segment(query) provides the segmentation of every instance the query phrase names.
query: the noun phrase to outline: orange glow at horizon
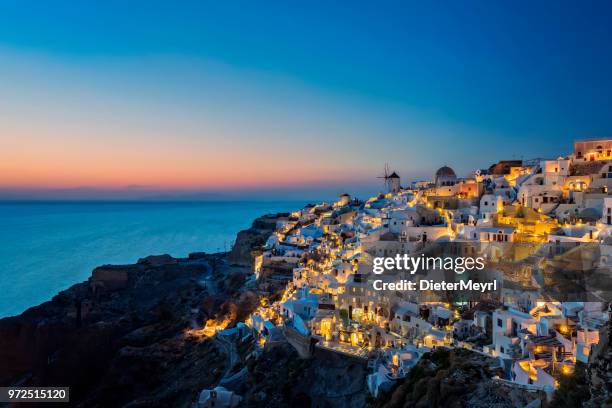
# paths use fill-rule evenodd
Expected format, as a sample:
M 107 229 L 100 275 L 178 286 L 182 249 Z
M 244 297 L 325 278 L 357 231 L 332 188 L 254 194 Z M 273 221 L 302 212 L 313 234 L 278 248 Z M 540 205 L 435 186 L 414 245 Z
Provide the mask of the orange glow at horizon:
M 338 177 L 341 172 L 322 169 L 311 171 L 297 169 L 279 163 L 278 168 L 265 167 L 262 163 L 236 161 L 229 168 L 218 163 L 201 164 L 169 160 L 159 163 L 152 163 L 148 166 L 144 163 L 122 163 L 119 158 L 115 164 L 102 160 L 88 160 L 84 159 L 71 162 L 31 161 L 26 166 L 19 163 L 4 161 L 0 164 L 0 187 L 7 188 L 72 188 L 81 187 L 114 188 L 132 187 L 158 189 L 176 189 L 274 187 L 322 183 L 353 182 L 361 181 L 346 174 L 342 177 Z
M 156 190 L 229 190 L 309 186 L 320 187 L 376 183 L 382 161 L 387 159 L 387 150 L 382 146 L 362 142 L 370 139 L 376 127 L 367 123 L 356 126 L 353 111 L 330 112 L 329 95 L 309 96 L 308 89 L 293 85 L 259 83 L 259 79 L 239 72 L 202 65 L 200 69 L 205 75 L 194 84 L 189 81 L 168 87 L 150 78 L 142 83 L 129 81 L 122 75 L 109 75 L 106 70 L 97 72 L 108 64 L 110 71 L 138 75 L 149 67 L 139 64 L 133 66 L 121 61 L 97 61 L 86 66 L 67 64 L 56 65 L 42 57 L 13 57 L 15 61 L 10 71 L 16 85 L 0 101 L 0 189 L 73 189 L 78 188 L 117 189 L 132 188 Z M 199 92 L 190 92 L 193 85 Z M 285 103 L 290 95 L 292 104 Z
M 406 132 L 412 134 L 437 134 L 426 125 L 409 122 L 389 126 L 385 110 L 379 106 L 373 108 L 345 95 L 319 89 L 289 78 L 263 75 L 212 61 L 162 55 L 136 58 L 88 58 L 66 61 L 44 55 L 7 51 L 0 48 L 2 78 L 7 85 L 0 100 L 0 189 L 8 191 L 88 189 L 112 190 L 119 189 L 163 191 L 184 190 L 239 190 L 347 188 L 378 185 L 383 163 L 389 161 L 396 164 L 400 173 L 419 168 L 426 156 L 412 153 L 409 161 L 401 149 L 388 149 L 389 143 L 377 142 L 378 138 L 389 133 L 399 147 L 395 135 Z M 173 74 L 171 81 L 164 81 L 169 72 Z
M 217 150 L 198 143 L 186 146 L 175 140 L 160 141 L 143 144 L 131 141 L 101 143 L 97 140 L 65 139 L 56 143 L 28 138 L 13 137 L 12 142 L 0 144 L 0 188 L 76 188 L 80 187 L 107 188 L 124 188 L 129 186 L 148 189 L 226 189 L 288 186 L 309 184 L 362 181 L 363 169 L 350 169 L 341 163 L 320 158 L 299 158 L 296 152 L 287 153 L 255 146 L 250 149 L 241 149 L 224 146 Z

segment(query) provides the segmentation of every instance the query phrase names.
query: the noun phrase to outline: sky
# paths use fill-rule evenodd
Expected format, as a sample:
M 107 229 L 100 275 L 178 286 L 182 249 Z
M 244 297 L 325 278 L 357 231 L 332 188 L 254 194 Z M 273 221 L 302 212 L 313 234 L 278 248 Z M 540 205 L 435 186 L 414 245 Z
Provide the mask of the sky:
M 612 2 L 523 1 L 411 2 L 242 2 L 78 1 L 74 2 L 0 1 L 0 199 L 168 197 L 291 197 L 376 192 L 383 188 L 380 177 L 386 162 L 406 181 L 430 178 L 438 167 L 449 164 L 461 176 L 502 159 L 553 157 L 570 153 L 574 139 L 612 135 Z

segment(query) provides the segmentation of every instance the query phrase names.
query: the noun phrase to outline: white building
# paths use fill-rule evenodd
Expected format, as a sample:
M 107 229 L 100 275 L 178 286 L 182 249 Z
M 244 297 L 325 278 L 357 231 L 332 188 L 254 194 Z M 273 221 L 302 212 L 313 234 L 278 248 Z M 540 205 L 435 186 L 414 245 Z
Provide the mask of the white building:
M 604 199 L 604 203 L 602 221 L 605 225 L 612 226 L 612 197 L 605 197 Z
M 242 398 L 231 391 L 229 391 L 223 387 L 219 386 L 211 390 L 205 389 L 200 394 L 197 403 L 197 408 L 231 408 L 238 407 L 242 399 Z
M 497 195 L 491 194 L 484 194 L 481 198 L 480 203 L 480 207 L 479 211 L 482 219 L 486 219 L 488 215 L 497 213 L 502 211 L 504 203 L 502 197 Z
M 513 348 L 520 347 L 520 340 L 521 331 L 527 333 L 536 334 L 536 322 L 530 314 L 522 312 L 512 308 L 500 309 L 494 311 L 492 316 L 493 332 L 493 344 L 496 356 L 511 357 Z
M 390 193 L 397 194 L 400 190 L 401 189 L 400 184 L 400 179 L 399 175 L 395 172 L 392 173 L 392 174 L 388 176 L 386 182 L 387 180 L 388 192 Z
M 612 139 L 588 139 L 586 140 L 577 140 L 574 144 L 574 158 L 578 161 L 588 161 L 607 160 L 612 159 Z

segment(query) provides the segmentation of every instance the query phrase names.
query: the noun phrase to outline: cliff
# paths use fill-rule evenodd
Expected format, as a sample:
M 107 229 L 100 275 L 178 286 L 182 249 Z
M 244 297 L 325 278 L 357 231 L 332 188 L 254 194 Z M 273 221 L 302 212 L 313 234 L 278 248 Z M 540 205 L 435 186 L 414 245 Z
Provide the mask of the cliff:
M 248 375 L 244 389 L 244 406 L 261 408 L 300 407 L 331 407 L 346 408 L 366 406 L 368 395 L 365 379 L 367 371 L 364 361 L 317 348 L 312 359 L 300 359 L 294 348 L 285 342 L 276 347 L 265 350 L 261 357 L 248 364 Z
M 287 216 L 288 214 L 278 213 L 280 214 L 273 214 L 265 215 L 256 219 L 252 224 L 251 228 L 239 232 L 235 242 L 229 254 L 228 259 L 230 263 L 237 265 L 251 267 L 253 263 L 252 251 L 256 250 L 264 245 L 268 238 L 275 230 L 279 219 Z
M 382 394 L 373 406 L 380 408 L 395 408 L 458 407 L 508 407 L 525 406 L 539 397 L 491 379 L 499 373 L 499 363 L 496 359 L 463 349 L 438 349 L 425 355 L 411 371 L 407 378 L 400 383 L 386 395 Z
M 604 327 L 600 330 L 600 342 L 594 349 L 589 359 L 589 363 L 587 369 L 587 381 L 590 393 L 590 398 L 584 406 L 596 408 L 594 407 L 612 406 L 612 303 L 609 307 L 610 318 Z
M 198 281 L 210 270 L 210 259 L 197 261 L 175 260 L 171 263 L 150 263 L 145 261 L 132 265 L 99 267 L 94 270 L 90 279 L 58 294 L 50 301 L 28 310 L 21 315 L 0 320 L 0 385 L 17 384 L 32 386 L 71 385 L 71 401 L 89 406 L 121 405 L 129 402 L 136 406 L 142 398 L 152 398 L 159 402 L 175 398 L 182 399 L 181 392 L 189 389 L 190 395 L 215 381 L 214 375 L 201 376 L 197 366 L 189 367 L 183 364 L 183 355 L 197 355 L 212 366 L 219 363 L 209 344 L 190 344 L 181 334 L 191 324 L 191 320 L 203 320 L 209 316 L 192 313 L 192 309 L 198 309 L 209 294 L 207 288 Z M 171 387 L 172 373 L 180 373 L 187 380 Z M 193 377 L 189 382 L 189 372 Z
M 238 266 L 250 264 L 251 251 L 265 242 L 274 229 L 279 215 L 268 215 L 255 220 L 251 228 L 240 233 L 231 253 L 212 254 L 196 253 L 184 259 L 177 259 L 167 255 L 149 256 L 132 265 L 106 265 L 95 268 L 88 280 L 59 293 L 52 300 L 30 309 L 20 315 L 0 320 L 0 385 L 43 386 L 71 386 L 71 403 L 76 406 L 98 407 L 117 406 L 190 406 L 201 389 L 214 387 L 232 364 L 223 345 L 208 338 L 190 334 L 210 320 L 224 320 L 230 327 L 247 316 L 260 303 L 256 295 L 248 291 L 244 284 L 252 273 L 250 268 Z

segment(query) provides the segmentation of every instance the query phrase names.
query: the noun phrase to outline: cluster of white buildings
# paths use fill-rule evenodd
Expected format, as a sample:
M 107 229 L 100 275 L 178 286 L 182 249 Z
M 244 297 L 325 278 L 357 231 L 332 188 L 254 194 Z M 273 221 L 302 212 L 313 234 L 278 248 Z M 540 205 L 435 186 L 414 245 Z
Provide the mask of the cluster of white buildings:
M 425 353 L 436 347 L 462 347 L 498 359 L 507 381 L 547 391 L 557 388 L 559 377 L 573 372 L 577 362 L 587 362 L 592 349 L 599 341 L 599 330 L 608 318 L 603 302 L 570 302 L 546 301 L 534 290 L 525 290 L 520 282 L 503 288 L 501 302 L 450 303 L 418 300 L 402 294 L 395 296 L 374 290 L 367 277 L 372 274 L 372 257 L 419 253 L 430 245 L 443 242 L 473 244 L 477 251 L 486 251 L 488 260 L 499 261 L 508 256 L 507 245 L 526 244 L 528 249 L 513 252 L 513 260 L 528 259 L 542 253 L 542 248 L 564 246 L 564 254 L 583 243 L 599 246 L 598 257 L 584 268 L 605 268 L 609 266 L 612 223 L 612 140 L 576 141 L 573 153 L 553 160 L 503 161 L 460 179 L 449 166 L 440 167 L 430 182 L 416 182 L 402 188 L 400 178 L 395 172 L 385 178 L 387 192 L 362 202 L 343 194 L 336 203 L 309 205 L 280 221 L 277 230 L 268 240 L 255 261 L 258 279 L 270 278 L 274 271 L 285 270 L 290 280 L 281 300 L 261 307 L 247 322 L 260 334 L 262 345 L 274 330 L 282 327 L 287 337 L 303 355 L 311 354 L 313 345 L 360 358 L 367 358 L 373 370 L 367 382 L 374 395 L 397 379 L 406 375 Z

